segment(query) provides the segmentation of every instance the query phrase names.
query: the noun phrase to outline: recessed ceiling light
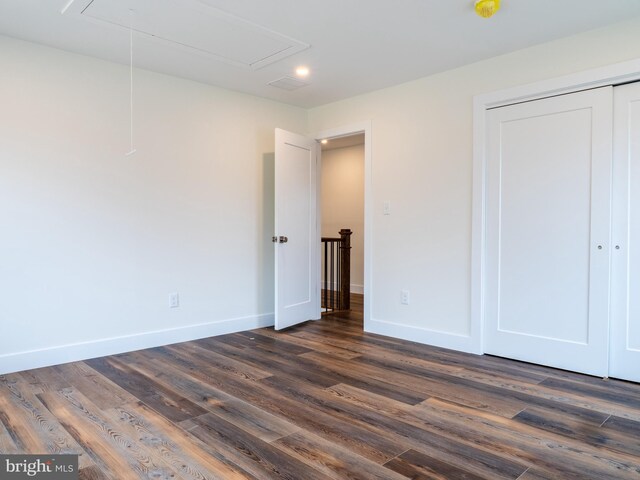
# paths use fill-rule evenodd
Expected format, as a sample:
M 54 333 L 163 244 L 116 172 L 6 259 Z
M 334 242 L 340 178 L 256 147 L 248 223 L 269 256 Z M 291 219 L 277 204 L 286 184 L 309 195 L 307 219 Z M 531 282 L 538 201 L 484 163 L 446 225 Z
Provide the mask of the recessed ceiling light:
M 328 142 L 328 140 L 326 139 L 322 139 L 321 142 L 321 144 L 326 145 Z
M 309 68 L 305 66 L 301 66 L 296 68 L 296 75 L 300 77 L 304 77 L 308 76 L 309 72 Z

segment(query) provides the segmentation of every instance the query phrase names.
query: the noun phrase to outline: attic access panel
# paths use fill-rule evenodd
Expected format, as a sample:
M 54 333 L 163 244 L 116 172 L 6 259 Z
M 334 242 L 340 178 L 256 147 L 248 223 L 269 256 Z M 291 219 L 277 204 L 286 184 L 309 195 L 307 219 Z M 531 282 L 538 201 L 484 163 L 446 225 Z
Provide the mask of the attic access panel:
M 309 84 L 293 77 L 289 76 L 284 76 L 276 80 L 269 82 L 268 85 L 290 91 L 296 90 Z
M 72 0 L 60 13 L 78 15 L 88 20 L 104 22 L 126 29 L 130 28 L 139 33 L 184 49 L 211 57 L 219 61 L 236 66 L 256 70 L 308 48 L 309 45 L 207 5 L 197 0 Z

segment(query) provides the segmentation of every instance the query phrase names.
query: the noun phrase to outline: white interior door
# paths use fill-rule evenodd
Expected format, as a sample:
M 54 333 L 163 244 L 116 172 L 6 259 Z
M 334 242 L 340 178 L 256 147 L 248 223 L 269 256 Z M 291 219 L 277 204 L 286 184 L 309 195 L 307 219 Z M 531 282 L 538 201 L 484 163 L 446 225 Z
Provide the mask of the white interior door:
M 605 377 L 608 372 L 609 260 L 612 129 L 612 87 L 597 89 L 498 108 L 488 112 L 487 188 L 486 209 L 485 352 L 516 359 Z
M 640 382 L 640 82 L 614 88 L 614 124 L 615 128 L 614 151 L 613 241 L 612 312 L 610 368 L 609 376 Z
M 317 195 L 317 158 L 319 149 L 316 141 L 281 129 L 276 129 L 275 136 L 275 314 L 275 329 L 279 330 L 308 320 L 320 318 L 318 282 L 318 258 L 320 237 L 318 228 Z

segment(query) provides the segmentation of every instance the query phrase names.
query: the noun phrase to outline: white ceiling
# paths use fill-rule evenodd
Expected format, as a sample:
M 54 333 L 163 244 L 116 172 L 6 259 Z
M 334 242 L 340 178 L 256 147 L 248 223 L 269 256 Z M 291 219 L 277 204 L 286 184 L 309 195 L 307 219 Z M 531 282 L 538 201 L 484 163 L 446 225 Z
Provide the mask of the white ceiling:
M 65 15 L 60 13 L 70 0 L 0 0 L 0 33 L 66 50 L 126 64 L 129 60 L 129 32 L 117 23 L 127 22 L 122 15 L 131 8 L 142 13 L 137 21 L 157 37 L 141 33 L 135 35 L 135 63 L 140 67 L 305 107 L 312 107 L 404 82 L 533 45 L 640 16 L 640 0 L 502 0 L 503 8 L 495 17 L 486 21 L 473 13 L 473 0 L 98 0 L 86 10 L 99 14 L 103 21 L 75 11 L 90 4 L 92 0 L 74 0 Z M 285 76 L 294 76 L 295 66 L 306 64 L 311 70 L 306 86 L 290 91 L 267 85 Z M 184 46 L 184 42 L 198 45 L 198 49 Z M 202 13 L 199 17 L 189 16 L 189 11 Z

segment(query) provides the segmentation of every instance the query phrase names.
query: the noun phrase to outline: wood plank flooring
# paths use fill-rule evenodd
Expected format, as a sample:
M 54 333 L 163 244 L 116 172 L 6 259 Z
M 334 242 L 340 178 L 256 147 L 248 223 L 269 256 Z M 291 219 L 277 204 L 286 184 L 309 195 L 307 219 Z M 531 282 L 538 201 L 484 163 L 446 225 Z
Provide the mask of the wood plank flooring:
M 591 377 L 493 357 L 469 355 L 362 332 L 362 297 L 354 295 L 352 312 L 333 315 L 281 332 L 264 329 L 0 376 L 0 453 L 80 453 L 80 478 L 108 480 L 145 479 L 246 479 L 282 478 L 295 480 L 332 479 L 640 479 L 640 385 Z

